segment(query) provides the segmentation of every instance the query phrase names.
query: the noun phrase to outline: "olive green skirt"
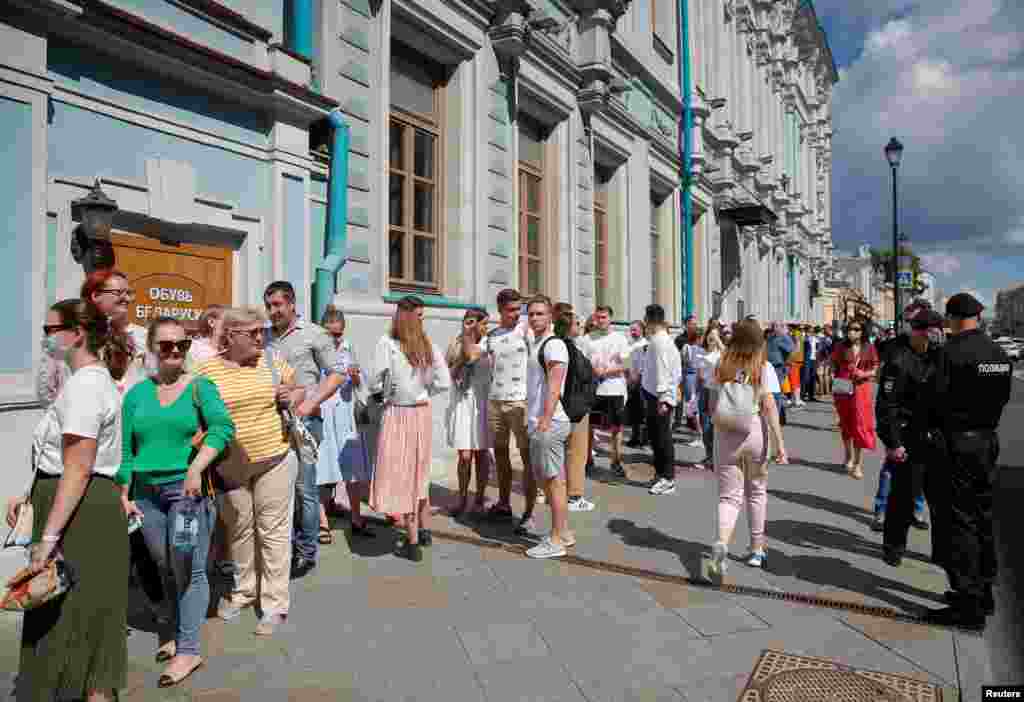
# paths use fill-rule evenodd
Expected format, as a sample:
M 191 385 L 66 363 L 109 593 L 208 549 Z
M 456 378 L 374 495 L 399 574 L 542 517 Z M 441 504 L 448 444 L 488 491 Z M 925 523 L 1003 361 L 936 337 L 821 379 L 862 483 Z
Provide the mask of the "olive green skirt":
M 18 702 L 50 702 L 55 699 L 84 699 L 90 690 L 115 690 L 124 688 L 127 656 L 126 621 L 129 575 L 129 544 L 126 518 L 119 499 L 120 491 L 111 480 L 94 476 L 64 532 L 62 548 L 66 559 L 76 571 L 78 579 L 75 588 L 64 596 L 24 614 L 17 696 Z M 56 492 L 58 478 L 43 478 L 36 481 L 32 496 L 35 517 L 34 542 L 40 538 Z

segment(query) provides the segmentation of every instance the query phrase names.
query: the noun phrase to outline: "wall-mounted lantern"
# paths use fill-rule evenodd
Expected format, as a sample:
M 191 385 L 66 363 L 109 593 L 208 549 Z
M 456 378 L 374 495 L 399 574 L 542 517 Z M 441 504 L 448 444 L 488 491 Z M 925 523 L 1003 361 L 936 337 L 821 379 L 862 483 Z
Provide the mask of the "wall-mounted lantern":
M 99 178 L 97 178 L 94 187 L 85 197 L 72 201 L 71 206 L 72 219 L 79 223 L 72 236 L 71 251 L 74 260 L 82 265 L 87 274 L 99 268 L 114 267 L 115 257 L 110 237 L 114 216 L 118 209 L 117 203 L 103 192 Z

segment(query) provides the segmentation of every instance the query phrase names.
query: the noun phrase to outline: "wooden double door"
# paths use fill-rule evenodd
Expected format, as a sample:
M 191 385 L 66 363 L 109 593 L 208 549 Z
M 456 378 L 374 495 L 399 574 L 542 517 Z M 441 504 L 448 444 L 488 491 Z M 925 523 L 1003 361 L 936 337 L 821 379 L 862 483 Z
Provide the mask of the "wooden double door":
M 170 316 L 187 322 L 196 320 L 210 304 L 232 305 L 232 249 L 195 244 L 166 245 L 152 238 L 125 233 L 113 233 L 111 237 L 116 259 L 116 267 L 127 275 L 136 296 L 129 309 L 130 321 L 144 326 L 155 317 Z

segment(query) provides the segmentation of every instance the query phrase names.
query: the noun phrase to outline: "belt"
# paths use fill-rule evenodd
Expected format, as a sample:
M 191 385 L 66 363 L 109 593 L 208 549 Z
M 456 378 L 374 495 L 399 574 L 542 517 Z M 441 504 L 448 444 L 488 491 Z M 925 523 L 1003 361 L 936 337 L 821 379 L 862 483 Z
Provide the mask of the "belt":
M 964 438 L 990 438 L 996 434 L 996 429 L 974 429 L 976 430 L 958 431 L 948 432 L 949 435 L 953 437 Z
M 59 479 L 63 476 L 60 474 L 52 474 L 46 473 L 40 470 L 41 471 L 36 471 L 36 480 L 42 480 Z M 114 482 L 114 477 L 103 474 L 91 473 L 90 478 L 98 478 Z

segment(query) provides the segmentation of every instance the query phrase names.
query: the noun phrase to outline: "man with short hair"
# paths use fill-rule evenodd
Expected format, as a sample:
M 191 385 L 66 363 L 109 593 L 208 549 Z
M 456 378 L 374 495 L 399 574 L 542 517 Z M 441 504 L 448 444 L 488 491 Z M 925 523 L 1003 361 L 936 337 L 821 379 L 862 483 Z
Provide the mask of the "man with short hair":
M 527 365 L 528 430 L 530 437 L 530 457 L 532 461 L 526 468 L 543 487 L 551 511 L 552 525 L 551 533 L 538 544 L 525 552 L 528 557 L 542 559 L 566 556 L 566 548 L 576 544 L 575 536 L 568 529 L 566 485 L 566 448 L 572 425 L 562 403 L 570 356 L 566 342 L 554 335 L 552 328 L 552 305 L 550 299 L 542 295 L 538 295 L 530 300 L 528 307 L 528 321 L 535 340 L 530 344 Z
M 592 364 L 594 377 L 597 382 L 596 401 L 590 419 L 589 442 L 591 454 L 593 453 L 595 421 L 603 421 L 611 434 L 611 468 L 613 475 L 619 478 L 627 477 L 622 465 L 622 430 L 625 423 L 625 405 L 628 390 L 625 375 L 626 360 L 629 355 L 629 341 L 620 333 L 611 331 L 610 327 L 613 311 L 609 305 L 599 305 L 593 314 L 594 330 L 583 337 L 580 349 Z
M 679 429 L 684 425 L 686 409 L 690 402 L 697 398 L 697 388 L 698 372 L 700 368 L 700 337 L 696 315 L 690 315 L 685 322 L 685 332 L 676 339 L 676 345 L 680 352 L 683 369 L 683 374 L 681 383 L 683 392 L 683 401 L 676 409 L 676 418 L 674 428 Z M 698 410 L 695 425 L 698 432 L 697 437 L 688 442 L 686 446 L 696 448 L 704 445 L 700 434 L 701 421 Z
M 647 412 L 647 423 L 653 455 L 656 478 L 648 491 L 653 495 L 667 495 L 675 492 L 675 460 L 672 430 L 672 413 L 677 401 L 677 389 L 682 377 L 682 359 L 678 349 L 669 336 L 664 308 L 656 303 L 646 307 L 645 320 L 649 340 L 641 380 Z
M 803 400 L 807 402 L 817 402 L 816 392 L 817 384 L 817 356 L 820 343 L 820 327 L 814 327 L 805 324 L 804 353 L 804 363 L 802 371 L 803 378 L 801 388 Z
M 533 510 L 537 497 L 537 488 L 530 462 L 529 437 L 527 431 L 527 359 L 529 351 L 528 330 L 520 327 L 521 297 L 516 289 L 504 289 L 498 293 L 496 301 L 499 315 L 499 326 L 490 332 L 481 342 L 481 351 L 490 355 L 492 366 L 492 378 L 489 395 L 488 420 L 494 440 L 494 450 L 499 486 L 499 500 L 487 513 L 492 519 L 514 519 L 510 503 L 513 479 L 510 452 L 510 438 L 514 434 L 523 464 L 525 509 L 516 529 L 518 535 L 530 534 Z
M 347 354 L 337 350 L 331 338 L 322 327 L 299 318 L 295 302 L 296 298 L 293 286 L 288 281 L 274 281 L 264 291 L 264 304 L 271 322 L 265 337 L 266 348 L 271 352 L 280 354 L 295 371 L 294 385 L 279 385 L 276 392 L 280 401 L 298 387 L 305 390 L 302 403 L 292 409 L 317 441 L 322 440 L 322 419 L 319 413 L 319 406 L 336 391 L 346 377 L 351 359 Z M 296 509 L 293 542 L 292 577 L 301 577 L 316 566 L 318 552 L 319 520 L 319 493 L 316 483 L 316 465 L 300 462 L 295 485 Z
M 636 320 L 631 325 L 629 330 L 630 352 L 630 365 L 628 375 L 627 416 L 632 429 L 631 439 L 626 445 L 632 448 L 643 446 L 646 442 L 646 413 L 640 381 L 642 365 L 648 342 L 646 338 L 646 329 L 642 320 Z

